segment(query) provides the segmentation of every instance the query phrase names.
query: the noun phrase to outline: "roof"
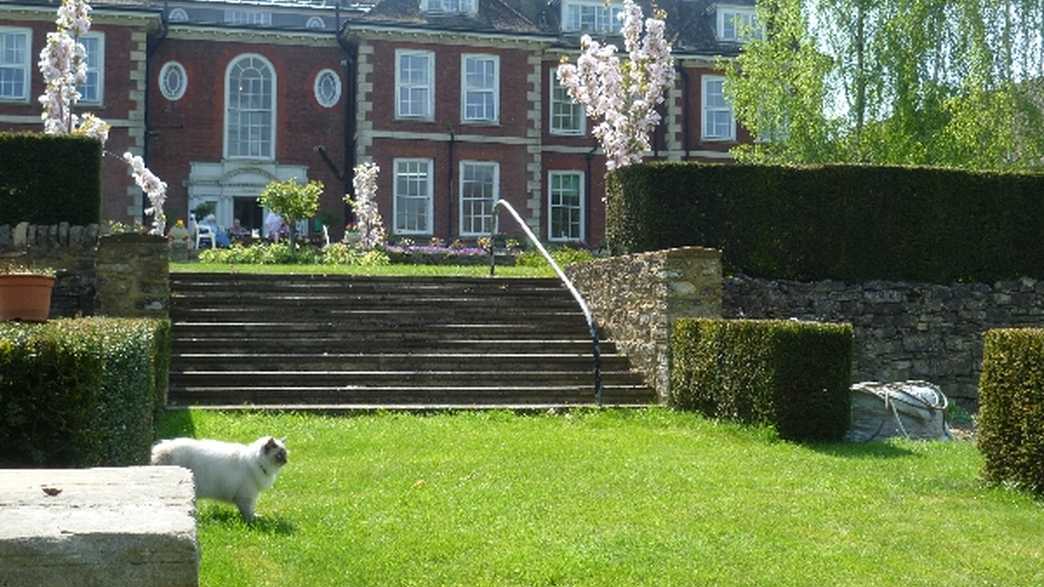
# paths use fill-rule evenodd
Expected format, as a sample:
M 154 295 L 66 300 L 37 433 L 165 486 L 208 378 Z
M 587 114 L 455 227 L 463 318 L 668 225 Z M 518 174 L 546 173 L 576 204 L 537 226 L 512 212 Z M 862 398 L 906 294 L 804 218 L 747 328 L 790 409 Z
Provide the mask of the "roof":
M 474 15 L 447 15 L 426 13 L 420 9 L 420 0 L 376 0 L 376 4 L 366 15 L 356 18 L 353 22 L 427 29 L 439 31 L 467 31 L 509 34 L 539 35 L 558 39 L 560 46 L 578 47 L 580 33 L 563 33 L 560 28 L 561 0 L 478 0 L 478 12 Z M 732 6 L 754 6 L 754 0 L 729 0 L 722 2 L 707 0 L 659 0 L 654 4 L 667 12 L 667 36 L 677 54 L 723 55 L 730 56 L 738 54 L 738 43 L 721 42 L 716 39 L 716 8 L 718 4 Z M 646 14 L 651 15 L 654 3 L 649 0 L 638 0 Z

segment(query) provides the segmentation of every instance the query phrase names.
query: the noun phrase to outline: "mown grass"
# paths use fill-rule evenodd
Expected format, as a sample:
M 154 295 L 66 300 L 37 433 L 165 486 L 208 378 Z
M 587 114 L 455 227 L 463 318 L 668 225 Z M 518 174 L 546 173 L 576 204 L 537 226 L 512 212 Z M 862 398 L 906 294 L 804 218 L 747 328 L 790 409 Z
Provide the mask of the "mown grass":
M 169 266 L 171 272 L 221 272 L 259 274 L 353 275 L 368 276 L 462 277 L 487 277 L 489 273 L 489 265 L 429 265 L 395 264 L 384 266 L 316 265 L 290 264 L 272 265 L 248 264 L 213 264 L 192 262 L 176 263 L 171 262 Z M 553 271 L 549 267 L 497 266 L 495 276 L 520 278 L 531 277 L 554 277 Z
M 287 435 L 291 461 L 273 489 L 261 496 L 258 523 L 244 526 L 230 505 L 199 503 L 203 585 L 861 585 L 1044 585 L 1044 504 L 1013 490 L 985 486 L 979 479 L 980 455 L 969 442 L 801 445 L 779 441 L 769 429 L 743 429 L 657 408 L 636 412 L 579 412 L 564 416 L 523 416 L 501 413 L 335 417 L 188 412 L 168 415 L 159 427 L 162 436 L 182 434 L 247 441 L 266 434 Z

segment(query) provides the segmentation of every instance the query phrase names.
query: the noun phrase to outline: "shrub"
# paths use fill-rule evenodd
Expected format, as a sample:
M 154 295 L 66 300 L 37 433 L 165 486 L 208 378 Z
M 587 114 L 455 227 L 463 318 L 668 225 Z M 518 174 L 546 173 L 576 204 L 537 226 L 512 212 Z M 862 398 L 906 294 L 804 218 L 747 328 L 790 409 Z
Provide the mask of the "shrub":
M 153 439 L 153 419 L 159 402 L 166 394 L 166 380 L 169 363 L 169 325 L 166 321 L 100 318 L 53 320 L 40 324 L 0 323 L 0 460 L 4 465 L 27 466 L 112 466 L 146 464 Z
M 589 250 L 569 247 L 560 247 L 549 251 L 552 257 L 560 267 L 565 267 L 572 264 L 591 260 L 595 257 Z M 538 250 L 532 249 L 518 254 L 515 261 L 516 265 L 531 267 L 547 267 L 549 266 L 546 260 Z
M 850 414 L 849 385 L 852 355 L 852 329 L 850 325 L 789 321 L 681 319 L 675 323 L 672 337 L 671 402 L 678 407 L 698 411 L 708 416 L 752 423 L 774 425 L 781 437 L 794 440 L 836 440 L 842 438 L 848 429 Z
M 291 249 L 296 249 L 296 225 L 297 221 L 313 217 L 318 211 L 320 197 L 324 189 L 324 185 L 317 181 L 311 181 L 306 184 L 298 184 L 296 179 L 291 179 L 284 181 L 273 181 L 266 186 L 258 198 L 258 202 L 263 206 L 272 210 L 281 216 L 289 228 L 289 240 Z
M 384 252 L 379 250 L 364 252 L 343 243 L 333 243 L 323 251 L 312 247 L 301 247 L 293 251 L 286 242 L 248 245 L 234 244 L 226 249 L 207 249 L 200 252 L 199 260 L 204 263 L 229 264 L 315 264 L 369 266 L 386 265 L 390 264 L 389 256 Z
M 1011 483 L 1044 496 L 1044 329 L 998 329 L 987 331 L 984 337 L 983 362 L 979 388 L 980 407 L 978 437 L 978 447 L 985 457 L 984 476 L 990 481 Z
M 82 137 L 0 133 L 0 224 L 15 224 L 21 222 L 50 225 L 65 222 L 76 225 L 99 223 L 101 202 L 101 147 L 99 142 Z
M 770 278 L 813 280 L 828 278 L 855 281 L 882 279 L 947 283 L 955 281 L 993 281 L 1027 275 L 1044 276 L 1044 175 L 991 173 L 939 169 L 868 166 L 789 167 L 682 163 L 654 163 L 626 167 L 613 173 L 608 188 L 607 239 L 614 253 L 641 252 L 687 245 L 698 245 L 721 249 L 725 270 Z

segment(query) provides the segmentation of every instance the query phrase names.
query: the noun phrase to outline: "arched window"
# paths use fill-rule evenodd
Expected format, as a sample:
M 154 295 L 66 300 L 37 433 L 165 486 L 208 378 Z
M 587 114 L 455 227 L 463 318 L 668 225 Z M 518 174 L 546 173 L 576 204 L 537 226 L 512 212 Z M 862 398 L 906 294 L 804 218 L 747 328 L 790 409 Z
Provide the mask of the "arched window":
M 174 8 L 169 12 L 168 17 L 168 21 L 173 23 L 186 22 L 190 19 L 185 9 L 179 8 Z
M 312 17 L 307 20 L 306 28 L 311 29 L 325 29 L 326 27 L 325 21 L 320 17 Z
M 270 62 L 259 54 L 241 55 L 229 64 L 226 76 L 225 156 L 231 158 L 274 159 L 275 127 L 275 100 L 276 78 L 274 69 Z

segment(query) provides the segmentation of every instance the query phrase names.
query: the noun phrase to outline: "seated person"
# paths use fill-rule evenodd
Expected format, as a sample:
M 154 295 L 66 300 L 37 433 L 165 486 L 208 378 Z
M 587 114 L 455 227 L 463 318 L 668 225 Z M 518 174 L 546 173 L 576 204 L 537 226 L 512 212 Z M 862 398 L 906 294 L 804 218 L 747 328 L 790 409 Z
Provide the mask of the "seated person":
M 229 229 L 229 235 L 231 239 L 238 240 L 248 240 L 251 236 L 251 230 L 242 226 L 239 219 L 235 218 L 232 225 Z
M 227 232 L 221 229 L 216 222 L 216 216 L 213 214 L 209 214 L 198 224 L 204 225 L 209 227 L 214 235 L 215 241 L 215 245 L 218 247 L 226 247 L 230 246 L 230 241 Z
M 176 224 L 169 230 L 168 237 L 172 243 L 179 245 L 187 246 L 191 239 L 191 234 L 186 228 L 183 219 L 177 219 Z
M 281 216 L 273 211 L 269 211 L 264 220 L 264 224 L 265 236 L 277 243 L 286 226 Z

